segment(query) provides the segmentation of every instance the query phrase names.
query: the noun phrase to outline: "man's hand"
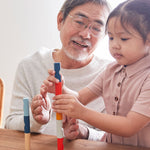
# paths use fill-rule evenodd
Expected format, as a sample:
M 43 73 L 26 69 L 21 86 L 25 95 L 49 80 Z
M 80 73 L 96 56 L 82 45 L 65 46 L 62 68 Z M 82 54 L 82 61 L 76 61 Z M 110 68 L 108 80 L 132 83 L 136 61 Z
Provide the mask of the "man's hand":
M 87 127 L 83 126 L 84 125 L 79 124 L 77 120 L 72 118 L 67 118 L 67 116 L 63 124 L 64 132 L 65 137 L 69 140 L 80 139 L 88 139 L 88 133 L 89 135 Z
M 50 118 L 50 111 L 51 107 L 49 98 L 47 96 L 45 99 L 41 96 L 43 95 L 38 94 L 40 95 L 36 95 L 32 100 L 31 106 L 31 110 L 33 115 L 33 118 L 40 124 L 44 124 L 48 123 L 48 122 Z

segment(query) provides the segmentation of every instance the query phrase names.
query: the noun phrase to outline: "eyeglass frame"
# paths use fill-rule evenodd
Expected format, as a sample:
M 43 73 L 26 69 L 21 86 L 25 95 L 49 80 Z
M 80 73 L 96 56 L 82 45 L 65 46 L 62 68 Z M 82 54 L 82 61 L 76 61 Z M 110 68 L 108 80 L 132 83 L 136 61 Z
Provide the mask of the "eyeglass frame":
M 98 21 L 91 21 L 89 18 L 82 14 L 75 14 L 74 16 L 69 14 L 68 15 L 71 19 L 72 17 L 72 23 L 78 23 L 74 21 L 74 18 L 78 18 L 83 17 L 85 19 L 87 19 L 87 23 L 81 24 L 79 24 L 84 22 L 79 21 L 81 22 L 77 24 L 81 27 L 73 26 L 80 31 L 82 31 L 82 29 L 84 29 L 89 28 L 91 33 L 94 37 L 100 37 L 100 35 L 104 34 L 105 30 L 101 28 L 104 28 L 104 22 L 102 20 Z M 98 25 L 100 25 L 100 31 L 95 30 L 95 31 L 99 33 L 97 35 L 92 32 L 93 30 L 90 29 L 94 29 L 91 27 L 95 24 L 94 23 Z M 78 17 L 75 17 L 76 16 Z

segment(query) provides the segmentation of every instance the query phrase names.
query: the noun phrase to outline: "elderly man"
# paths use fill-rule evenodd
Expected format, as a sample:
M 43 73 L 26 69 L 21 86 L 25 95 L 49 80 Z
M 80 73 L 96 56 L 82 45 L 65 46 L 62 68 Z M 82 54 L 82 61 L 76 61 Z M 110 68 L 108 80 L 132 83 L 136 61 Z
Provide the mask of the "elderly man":
M 16 74 L 12 96 L 10 112 L 9 116 L 6 119 L 6 123 L 5 127 L 10 129 L 19 130 L 24 130 L 22 99 L 26 97 L 30 98 L 32 114 L 30 120 L 31 132 L 38 132 L 46 134 L 56 135 L 56 123 L 55 114 L 51 109 L 52 94 L 47 94 L 46 105 L 43 99 L 43 95 L 39 94 L 40 92 L 40 87 L 44 79 L 46 79 L 48 75 L 48 69 L 53 68 L 53 62 L 61 62 L 61 71 L 65 78 L 65 84 L 72 89 L 78 91 L 84 87 L 104 69 L 108 62 L 100 59 L 93 54 L 94 50 L 95 50 L 99 40 L 104 37 L 105 29 L 105 25 L 109 12 L 109 8 L 107 2 L 104 0 L 66 0 L 63 5 L 57 17 L 57 25 L 60 32 L 60 37 L 62 45 L 61 49 L 42 49 L 30 56 L 25 58 L 19 65 Z M 100 139 L 101 135 L 101 131 L 98 132 L 92 129 L 89 125 L 82 121 L 80 125 L 79 123 L 80 134 L 83 138 L 87 138 L 93 140 Z M 105 108 L 104 107 L 103 101 L 101 98 L 87 106 L 98 111 L 103 112 Z M 90 137 L 90 133 L 95 134 L 91 139 Z M 74 138 L 74 135 L 69 137 L 67 138 Z

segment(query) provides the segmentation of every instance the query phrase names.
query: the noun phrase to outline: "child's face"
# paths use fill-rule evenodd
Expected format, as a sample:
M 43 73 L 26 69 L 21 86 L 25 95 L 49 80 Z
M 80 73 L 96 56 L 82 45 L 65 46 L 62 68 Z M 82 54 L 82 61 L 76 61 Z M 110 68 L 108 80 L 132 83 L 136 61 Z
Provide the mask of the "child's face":
M 128 65 L 132 64 L 136 62 L 142 58 L 148 53 L 148 49 L 146 43 L 145 44 L 142 38 L 138 32 L 134 30 L 131 26 L 128 26 L 127 28 L 130 33 L 129 33 L 124 29 L 120 23 L 120 20 L 115 17 L 114 17 L 110 19 L 108 23 L 108 27 L 109 45 L 109 49 L 111 54 L 116 60 L 120 65 Z

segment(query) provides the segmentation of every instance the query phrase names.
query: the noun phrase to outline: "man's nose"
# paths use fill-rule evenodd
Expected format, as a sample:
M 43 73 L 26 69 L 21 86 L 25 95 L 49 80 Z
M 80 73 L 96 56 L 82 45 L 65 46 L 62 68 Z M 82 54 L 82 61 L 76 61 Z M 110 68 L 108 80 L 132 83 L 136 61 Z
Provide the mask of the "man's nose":
M 85 39 L 90 39 L 92 34 L 91 33 L 90 28 L 91 27 L 87 26 L 79 32 L 79 35 L 83 37 Z

